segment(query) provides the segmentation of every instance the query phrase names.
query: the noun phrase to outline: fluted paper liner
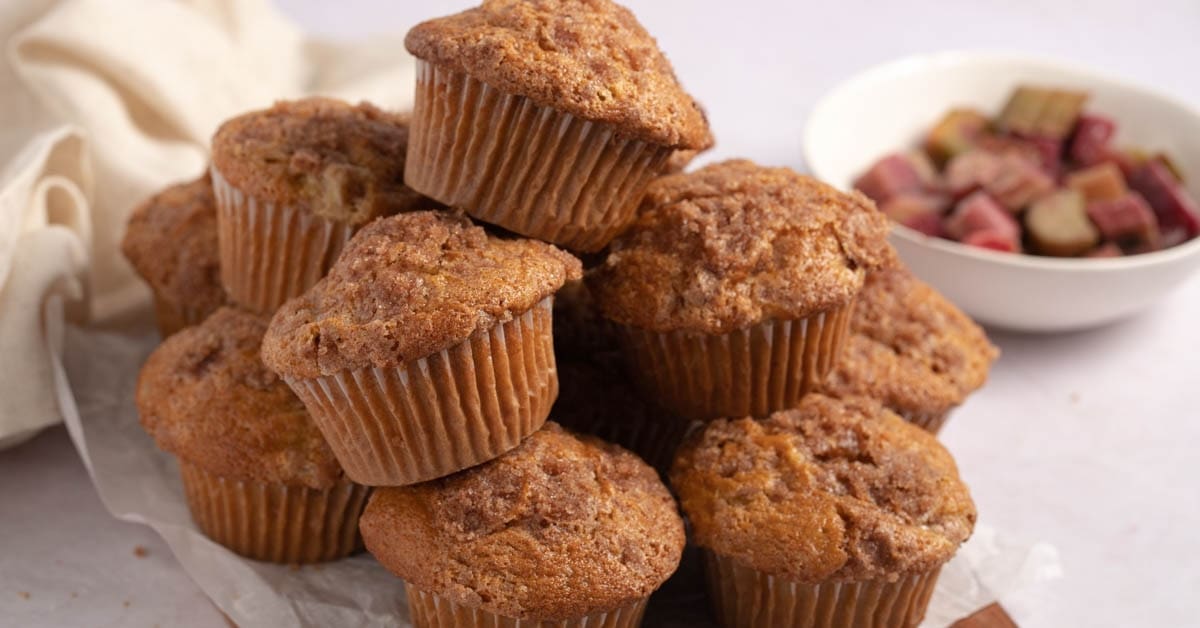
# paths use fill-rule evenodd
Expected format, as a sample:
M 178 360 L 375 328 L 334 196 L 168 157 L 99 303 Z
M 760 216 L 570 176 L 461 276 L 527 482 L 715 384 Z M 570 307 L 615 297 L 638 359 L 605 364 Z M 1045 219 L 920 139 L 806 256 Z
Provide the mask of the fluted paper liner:
M 362 368 L 313 379 L 287 379 L 325 436 L 348 477 L 369 486 L 401 486 L 438 478 L 493 459 L 513 448 L 543 425 L 558 392 L 551 328 L 551 300 L 549 296 L 527 312 L 438 353 L 392 368 Z
M 212 540 L 245 557 L 271 562 L 292 564 L 330 561 L 350 555 L 359 548 L 358 519 L 365 505 L 369 488 L 343 480 L 330 488 L 321 490 L 300 486 L 232 479 L 209 473 L 194 465 L 181 461 L 180 468 L 187 501 L 194 520 L 202 532 Z
M 665 477 L 673 461 L 675 452 L 686 436 L 693 422 L 664 413 L 651 420 L 633 422 L 618 418 L 614 419 L 601 416 L 590 417 L 590 421 L 584 422 L 568 419 L 560 421 L 563 426 L 575 431 L 593 435 L 605 440 L 619 445 L 635 453 Z
M 410 187 L 445 204 L 465 209 L 471 216 L 529 237 L 542 239 L 579 252 L 597 252 L 630 223 L 650 181 L 662 173 L 673 149 L 621 136 L 609 125 L 589 121 L 536 103 L 525 97 L 505 93 L 467 75 L 418 60 L 416 94 L 406 162 L 405 183 Z
M 174 303 L 154 294 L 154 305 L 156 321 L 161 337 L 165 338 L 185 328 L 202 323 L 213 310 L 209 307 L 191 307 Z
M 950 410 L 940 412 L 908 412 L 900 414 L 903 418 L 933 434 L 938 434 L 940 430 L 944 425 L 950 414 Z
M 355 230 L 352 225 L 326 219 L 300 208 L 268 202 L 246 194 L 228 183 L 214 165 L 211 174 L 217 208 L 219 252 L 221 280 L 230 298 L 240 305 L 258 313 L 271 314 L 287 300 L 302 294 L 326 274 Z
M 825 381 L 840 355 L 847 333 L 853 302 L 845 306 L 794 320 L 771 320 L 723 334 L 708 334 L 683 331 L 657 332 L 626 326 L 618 326 L 631 375 L 643 390 L 667 409 L 687 419 L 708 420 L 719 417 L 762 416 L 795 406 L 803 396 Z
M 705 549 L 705 570 L 708 583 L 710 601 L 719 624 L 726 628 L 772 628 L 783 626 L 798 628 L 905 628 L 918 626 L 923 618 L 936 584 L 941 567 L 932 571 L 904 576 L 896 581 L 831 582 L 815 584 L 805 584 L 767 574 L 739 564 L 730 558 Z
M 458 604 L 445 598 L 406 584 L 410 615 L 413 628 L 637 628 L 641 623 L 648 597 L 611 611 L 594 613 L 566 620 L 518 619 L 503 616 L 480 609 Z

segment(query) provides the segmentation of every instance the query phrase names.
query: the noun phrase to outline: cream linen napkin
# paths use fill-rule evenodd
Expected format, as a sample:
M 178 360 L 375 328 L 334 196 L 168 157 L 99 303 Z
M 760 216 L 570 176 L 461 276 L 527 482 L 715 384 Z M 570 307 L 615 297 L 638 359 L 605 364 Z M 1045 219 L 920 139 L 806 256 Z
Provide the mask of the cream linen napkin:
M 60 420 L 60 410 L 53 397 L 50 346 L 61 346 L 47 333 L 62 326 L 44 319 L 59 315 L 44 307 L 52 294 L 66 301 L 65 316 L 73 323 L 112 327 L 129 321 L 134 313 L 144 312 L 150 295 L 117 250 L 128 213 L 136 203 L 166 184 L 198 176 L 206 165 L 211 135 L 222 120 L 246 110 L 266 106 L 276 100 L 316 92 L 403 110 L 411 104 L 414 66 L 399 37 L 349 47 L 309 39 L 264 0 L 75 0 L 0 2 L 0 35 L 5 43 L 5 59 L 0 68 L 0 227 L 0 405 L 0 449 Z

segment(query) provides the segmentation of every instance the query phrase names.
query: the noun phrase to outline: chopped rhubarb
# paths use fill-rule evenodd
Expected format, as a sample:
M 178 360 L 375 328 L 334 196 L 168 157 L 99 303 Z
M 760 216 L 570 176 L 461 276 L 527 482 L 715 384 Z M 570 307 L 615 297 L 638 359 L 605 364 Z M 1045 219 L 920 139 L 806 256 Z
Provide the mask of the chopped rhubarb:
M 1156 247 L 1159 240 L 1159 230 L 1155 214 L 1143 197 L 1136 192 L 1131 192 L 1119 199 L 1095 201 L 1088 204 L 1086 210 L 1088 215 L 1106 240 L 1116 243 L 1126 250 L 1144 251 Z
M 1111 162 L 1105 162 L 1088 168 L 1074 172 L 1066 176 L 1065 181 L 1066 186 L 1081 193 L 1087 202 L 1115 200 L 1125 196 L 1128 191 L 1127 185 L 1119 167 Z
M 1116 130 L 1116 125 L 1110 118 L 1092 114 L 1086 114 L 1080 117 L 1069 151 L 1069 157 L 1078 164 L 1090 167 L 1107 159 L 1110 151 L 1109 144 Z
M 1040 198 L 1054 191 L 1055 183 L 1053 179 L 1034 163 L 1015 154 L 1007 154 L 1000 158 L 999 165 L 994 175 L 983 182 L 983 189 L 1011 212 L 1018 212 Z
M 924 234 L 928 236 L 935 237 L 946 238 L 947 234 L 944 232 L 942 217 L 940 214 L 932 213 L 925 213 L 923 214 L 915 214 L 900 222 L 900 224 Z
M 946 196 L 929 193 L 905 193 L 894 197 L 880 206 L 880 210 L 884 212 L 888 217 L 896 221 L 901 222 L 915 215 L 929 213 L 939 215 L 949 208 L 951 201 Z
M 1085 255 L 1085 257 L 1094 258 L 1104 258 L 1121 257 L 1123 254 L 1121 248 L 1114 243 L 1108 242 L 1092 250 Z
M 1156 158 L 1148 161 L 1134 171 L 1130 178 L 1130 186 L 1144 197 L 1152 208 L 1165 235 L 1175 231 L 1182 231 L 1185 240 L 1195 237 L 1200 233 L 1200 209 L 1165 162 Z M 1170 235 L 1170 239 L 1174 240 L 1177 236 Z
M 862 176 L 854 182 L 854 187 L 881 205 L 896 195 L 907 192 L 921 191 L 923 185 L 920 173 L 907 155 L 898 153 L 885 157 L 877 162 Z
M 965 244 L 996 251 L 1014 253 L 1019 252 L 1020 249 L 1018 241 L 1010 235 L 1002 232 L 989 230 L 983 230 L 970 233 L 961 241 Z
M 1021 86 L 1013 93 L 997 120 L 997 126 L 1000 130 L 1024 137 L 1040 137 L 1061 141 L 1066 139 L 1074 128 L 1088 95 L 1082 92 L 1049 89 L 1027 86 Z
M 986 181 L 995 177 L 1000 168 L 1000 159 L 998 155 L 983 150 L 975 149 L 957 156 L 948 163 L 945 170 L 943 180 L 945 187 L 950 194 L 956 198 L 962 198 L 981 187 Z
M 1011 238 L 1014 242 L 1019 241 L 1020 234 L 1019 225 L 1009 212 L 985 192 L 979 191 L 972 194 L 960 201 L 943 223 L 946 234 L 955 239 L 962 240 L 975 231 L 987 231 L 1004 234 Z
M 1039 165 L 1049 175 L 1056 177 L 1061 169 L 1061 160 L 1062 142 L 1048 138 L 1027 138 L 1010 135 L 989 135 L 980 139 L 978 147 L 989 152 L 999 155 L 1012 154 Z
M 943 164 L 954 157 L 971 149 L 988 128 L 990 120 L 982 113 L 973 109 L 952 109 L 943 116 L 930 132 L 925 143 L 926 152 L 938 163 Z
M 1085 201 L 1082 194 L 1074 190 L 1061 190 L 1051 195 L 1043 198 L 1033 204 L 1025 216 L 1025 223 L 1030 240 L 1036 252 L 1046 255 L 1064 257 L 1075 256 L 1085 253 L 1097 245 L 1101 234 L 1088 218 Z

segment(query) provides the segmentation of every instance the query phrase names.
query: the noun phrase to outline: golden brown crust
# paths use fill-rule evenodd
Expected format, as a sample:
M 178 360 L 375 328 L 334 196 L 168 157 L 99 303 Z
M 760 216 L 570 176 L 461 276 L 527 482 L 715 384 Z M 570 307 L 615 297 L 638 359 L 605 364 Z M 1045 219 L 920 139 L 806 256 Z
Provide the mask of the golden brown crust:
M 985 383 L 990 366 L 1000 354 L 978 325 L 931 287 L 914 277 L 907 268 L 899 267 L 869 273 L 855 308 L 849 340 L 837 368 L 824 387 L 824 392 L 832 396 L 861 395 L 873 398 L 905 418 L 941 416 L 963 402 L 966 397 Z
M 613 125 L 621 133 L 647 142 L 679 148 L 704 149 L 713 143 L 702 108 L 681 88 L 668 61 L 630 11 L 608 0 L 484 0 L 482 6 L 416 25 L 406 36 L 406 48 L 420 59 L 461 72 L 501 90 L 585 119 Z
M 605 316 L 618 323 L 655 331 L 683 330 L 722 334 L 770 319 L 797 319 L 848 303 L 859 292 L 866 271 L 891 263 L 894 254 L 886 241 L 887 221 L 867 198 L 855 192 L 847 194 L 786 168 L 765 168 L 743 159 L 708 166 L 693 173 L 663 177 L 650 186 L 640 217 L 629 230 L 612 244 L 610 255 L 592 277 L 591 286 Z
M 672 498 L 653 470 L 630 452 L 593 438 L 573 436 L 552 422 L 504 456 L 459 474 L 409 487 L 376 489 L 359 524 L 368 550 L 390 571 L 411 584 L 457 602 L 509 617 L 558 620 L 611 610 L 650 595 L 677 569 L 684 543 L 684 529 Z
M 342 478 L 341 467 L 302 404 L 282 380 L 264 366 L 258 358 L 260 341 L 267 325 L 265 318 L 224 306 L 202 323 L 169 337 L 150 356 L 140 372 L 136 400 L 143 428 L 155 439 L 159 447 L 212 474 L 231 478 L 305 486 L 316 489 L 330 488 Z
M 215 201 L 209 177 L 205 175 L 193 181 L 170 186 L 145 201 L 131 213 L 121 247 L 123 253 L 135 270 L 150 286 L 159 298 L 175 307 L 204 312 L 214 311 L 227 300 L 220 282 Z
M 691 523 L 696 543 L 760 571 L 807 583 L 887 579 L 932 570 L 949 560 L 974 529 L 976 509 L 950 455 L 933 436 L 864 397 L 838 400 L 816 394 L 807 396 L 798 408 L 777 413 L 760 422 L 749 418 L 713 421 L 684 444 L 677 456 L 670 478 Z
M 330 272 L 307 293 L 284 304 L 275 315 L 263 343 L 263 358 L 268 366 L 287 377 L 310 378 L 363 367 L 394 367 L 438 352 L 527 311 L 581 273 L 579 261 L 566 252 L 539 241 L 490 235 L 459 214 L 426 211 L 403 214 L 375 221 L 354 236 Z
M 243 114 L 224 123 L 213 137 L 213 165 L 226 181 L 246 194 L 265 201 L 302 208 L 328 219 L 360 225 L 380 216 L 430 207 L 432 202 L 404 185 L 403 177 L 408 139 L 408 116 L 383 111 L 368 103 L 353 105 L 330 98 L 310 98 L 294 101 L 279 101 L 271 108 Z

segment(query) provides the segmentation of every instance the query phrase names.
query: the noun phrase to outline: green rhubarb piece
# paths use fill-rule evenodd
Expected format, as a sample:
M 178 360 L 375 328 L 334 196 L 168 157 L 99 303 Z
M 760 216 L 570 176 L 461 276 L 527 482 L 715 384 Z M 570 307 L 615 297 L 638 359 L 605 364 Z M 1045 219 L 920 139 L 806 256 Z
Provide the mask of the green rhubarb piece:
M 1087 216 L 1085 198 L 1079 191 L 1064 189 L 1036 201 L 1030 208 L 1025 217 L 1026 229 L 1034 249 L 1044 255 L 1064 257 L 1077 256 L 1092 250 L 1099 242 L 1100 232 Z
M 1071 134 L 1077 123 L 1088 96 L 1086 92 L 1076 92 L 1060 90 L 1056 90 L 1051 92 L 1037 122 L 1036 127 L 1032 136 L 1057 140 L 1064 140 Z
M 956 156 L 965 152 L 974 146 L 981 135 L 988 129 L 989 121 L 984 114 L 972 109 L 952 109 L 943 116 L 930 132 L 925 143 L 926 150 L 936 163 L 943 164 Z

